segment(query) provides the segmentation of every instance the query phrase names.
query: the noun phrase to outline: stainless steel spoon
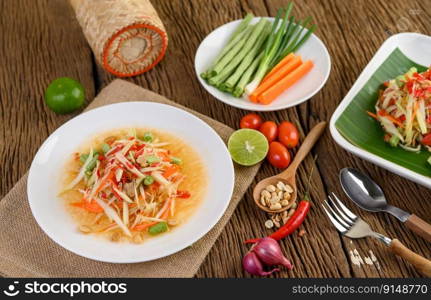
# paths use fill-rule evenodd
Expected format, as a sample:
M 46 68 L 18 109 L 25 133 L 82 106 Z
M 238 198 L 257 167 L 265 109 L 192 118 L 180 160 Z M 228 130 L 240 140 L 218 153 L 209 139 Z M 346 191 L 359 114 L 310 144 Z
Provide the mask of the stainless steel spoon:
M 344 191 L 351 200 L 362 209 L 373 212 L 385 212 L 389 213 L 397 218 L 402 222 L 410 229 L 431 243 L 431 225 L 426 222 L 414 214 L 409 213 L 394 206 L 388 204 L 381 188 L 371 178 L 357 170 L 352 168 L 345 168 L 340 171 L 340 179 L 341 185 Z

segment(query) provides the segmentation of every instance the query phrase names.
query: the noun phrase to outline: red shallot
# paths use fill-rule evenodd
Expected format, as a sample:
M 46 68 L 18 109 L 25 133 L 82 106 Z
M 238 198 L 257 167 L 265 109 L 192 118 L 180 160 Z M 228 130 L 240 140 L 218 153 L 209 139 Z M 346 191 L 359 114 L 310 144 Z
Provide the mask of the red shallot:
M 280 270 L 278 268 L 274 268 L 274 269 L 268 272 L 267 272 L 263 270 L 263 266 L 261 262 L 257 256 L 253 251 L 249 251 L 243 258 L 242 262 L 244 270 L 248 272 L 249 274 L 253 275 L 266 276 L 271 274 L 275 272 Z
M 269 266 L 277 265 L 281 265 L 285 266 L 289 270 L 293 268 L 291 262 L 284 256 L 278 243 L 274 238 L 266 237 L 261 239 L 252 247 L 252 251 L 255 252 L 259 259 L 265 264 Z

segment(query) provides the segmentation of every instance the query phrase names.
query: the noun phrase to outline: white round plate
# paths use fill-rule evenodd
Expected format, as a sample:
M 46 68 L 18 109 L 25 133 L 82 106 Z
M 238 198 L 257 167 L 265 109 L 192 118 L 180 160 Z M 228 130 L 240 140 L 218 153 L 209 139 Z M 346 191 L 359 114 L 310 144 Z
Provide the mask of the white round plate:
M 30 207 L 37 222 L 47 235 L 58 244 L 79 255 L 96 260 L 115 263 L 131 263 L 148 261 L 167 256 L 188 247 L 207 233 L 221 218 L 231 199 L 234 183 L 234 173 L 233 164 L 225 144 L 215 131 L 204 122 L 190 113 L 168 105 L 144 102 L 128 102 L 105 106 L 84 113 L 67 122 L 50 135 L 37 152 L 30 169 L 27 190 Z M 65 203 L 58 195 L 60 185 L 59 178 L 67 160 L 77 148 L 97 134 L 114 128 L 141 127 L 158 129 L 173 134 L 187 142 L 198 152 L 206 167 L 208 175 L 208 185 L 205 197 L 195 213 L 183 224 L 171 232 L 149 239 L 141 244 L 126 243 L 114 243 L 100 236 L 81 234 L 77 229 L 77 225 L 66 210 Z
M 227 93 L 219 91 L 218 89 L 206 83 L 200 76 L 201 73 L 207 70 L 226 44 L 229 38 L 241 21 L 242 20 L 236 20 L 219 27 L 209 34 L 201 43 L 195 55 L 195 71 L 199 81 L 210 94 L 219 100 L 229 105 L 246 110 L 257 111 L 274 111 L 288 108 L 299 104 L 309 99 L 319 91 L 324 85 L 330 74 L 331 62 L 329 54 L 324 44 L 316 35 L 312 34 L 309 38 L 295 54 L 301 55 L 303 60 L 310 60 L 315 64 L 311 71 L 291 87 L 282 93 L 275 101 L 268 105 L 257 104 L 243 98 L 237 98 Z M 261 18 L 254 18 L 252 22 L 256 22 Z M 266 18 L 272 22 L 275 18 Z

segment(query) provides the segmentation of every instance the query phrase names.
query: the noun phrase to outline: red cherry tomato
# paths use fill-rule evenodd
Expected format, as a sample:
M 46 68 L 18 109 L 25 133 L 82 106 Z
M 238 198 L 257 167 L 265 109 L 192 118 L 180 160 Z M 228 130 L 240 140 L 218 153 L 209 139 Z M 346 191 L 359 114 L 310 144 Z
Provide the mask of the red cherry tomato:
M 268 141 L 270 143 L 276 139 L 278 131 L 276 122 L 271 121 L 265 121 L 261 126 L 259 130 L 262 134 L 264 134 Z
M 288 167 L 290 163 L 291 159 L 290 154 L 285 146 L 279 142 L 270 142 L 267 158 L 271 165 L 275 166 L 274 167 L 283 169 Z
M 422 138 L 422 139 L 421 143 L 428 146 L 431 146 L 431 133 L 430 133 L 426 135 Z
M 279 125 L 278 130 L 278 140 L 284 145 L 288 148 L 293 148 L 297 146 L 299 141 L 299 133 L 295 125 L 290 122 L 286 121 L 284 121 Z
M 261 126 L 263 121 L 262 122 L 262 118 L 258 115 L 254 113 L 251 113 L 246 115 L 241 119 L 240 124 L 240 128 L 246 128 L 258 130 Z

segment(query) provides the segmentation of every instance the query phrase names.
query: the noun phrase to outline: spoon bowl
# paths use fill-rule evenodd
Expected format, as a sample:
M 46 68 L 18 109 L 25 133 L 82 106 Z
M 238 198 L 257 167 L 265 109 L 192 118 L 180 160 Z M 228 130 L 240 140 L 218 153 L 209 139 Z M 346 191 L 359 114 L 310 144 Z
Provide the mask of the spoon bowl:
M 296 200 L 297 196 L 297 192 L 295 176 L 292 176 L 288 178 L 281 177 L 280 174 L 270 177 L 268 177 L 260 181 L 255 187 L 253 191 L 253 197 L 256 204 L 260 209 L 265 211 L 269 213 L 280 213 L 288 209 L 290 205 L 283 207 L 278 210 L 270 210 L 268 206 L 263 206 L 260 201 L 261 193 L 268 185 L 272 185 L 276 186 L 278 182 L 282 182 L 292 187 L 293 191 L 289 200 L 292 204 Z
M 357 170 L 352 168 L 345 168 L 340 171 L 340 180 L 342 187 L 344 191 L 348 196 L 353 201 L 360 207 L 365 210 L 375 212 L 383 211 L 387 208 L 388 204 L 384 194 L 380 186 L 375 183 L 371 178 Z
M 293 190 L 289 202 L 293 203 L 297 198 L 296 173 L 297 169 L 299 165 L 307 155 L 310 151 L 314 145 L 323 133 L 326 126 L 326 122 L 322 121 L 313 127 L 309 133 L 304 140 L 296 155 L 294 159 L 288 168 L 282 172 L 274 176 L 268 177 L 262 180 L 254 186 L 253 195 L 254 201 L 259 208 L 269 213 L 280 213 L 290 208 L 290 205 L 283 207 L 278 210 L 270 210 L 269 207 L 264 206 L 260 203 L 261 193 L 268 185 L 276 185 L 280 181 L 284 183 L 289 185 Z

